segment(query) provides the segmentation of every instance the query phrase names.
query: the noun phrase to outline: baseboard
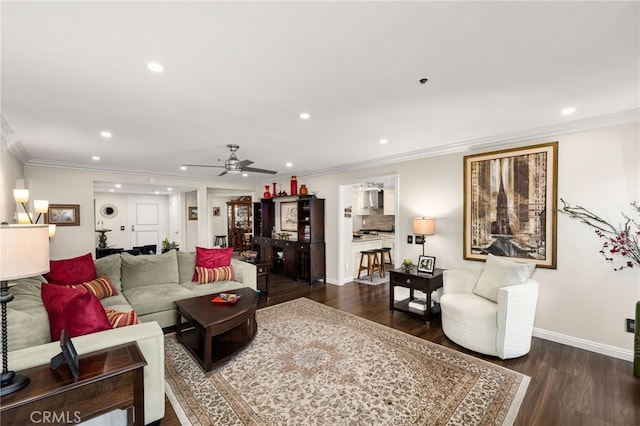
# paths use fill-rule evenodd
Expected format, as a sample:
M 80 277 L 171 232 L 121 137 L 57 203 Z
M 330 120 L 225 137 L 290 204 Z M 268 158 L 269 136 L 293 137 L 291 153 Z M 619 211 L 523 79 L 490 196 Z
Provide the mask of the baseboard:
M 533 328 L 533 336 L 536 337 L 573 347 L 586 350 L 616 358 L 631 362 L 633 362 L 633 351 L 620 348 L 570 336 L 537 328 Z

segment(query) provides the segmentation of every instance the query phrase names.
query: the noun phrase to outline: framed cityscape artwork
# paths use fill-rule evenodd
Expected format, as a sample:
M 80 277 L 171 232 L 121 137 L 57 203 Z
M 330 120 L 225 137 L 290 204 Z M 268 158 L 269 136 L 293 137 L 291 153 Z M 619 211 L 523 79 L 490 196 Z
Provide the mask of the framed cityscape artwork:
M 505 257 L 520 262 L 533 263 L 542 268 L 556 268 L 557 189 L 557 168 L 558 142 L 552 142 L 543 144 L 466 156 L 464 158 L 464 226 L 463 235 L 464 259 L 484 261 L 489 254 Z

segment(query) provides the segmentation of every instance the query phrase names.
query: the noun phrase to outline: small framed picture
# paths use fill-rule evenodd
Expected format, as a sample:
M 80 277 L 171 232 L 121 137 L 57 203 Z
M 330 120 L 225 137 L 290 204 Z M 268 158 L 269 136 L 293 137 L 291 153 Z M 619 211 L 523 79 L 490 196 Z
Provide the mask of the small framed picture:
M 213 216 L 220 216 L 220 207 L 213 207 Z
M 431 274 L 435 271 L 435 265 L 436 257 L 430 256 L 420 255 L 417 268 L 418 272 L 426 273 Z
M 50 368 L 55 370 L 64 364 L 67 364 L 74 378 L 79 378 L 79 362 L 78 355 L 72 342 L 65 329 L 62 329 L 60 337 L 60 345 L 62 352 L 51 359 Z
M 54 224 L 58 226 L 80 226 L 79 204 L 49 204 L 46 218 L 46 222 L 50 224 Z
M 197 220 L 198 218 L 198 211 L 197 207 L 193 206 L 189 206 L 191 207 L 188 207 L 188 220 Z

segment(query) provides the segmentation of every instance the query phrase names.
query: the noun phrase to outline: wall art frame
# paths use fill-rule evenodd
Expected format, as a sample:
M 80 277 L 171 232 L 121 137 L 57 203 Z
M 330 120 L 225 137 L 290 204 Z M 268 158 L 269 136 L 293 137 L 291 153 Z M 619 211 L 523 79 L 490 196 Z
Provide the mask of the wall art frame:
M 538 267 L 556 269 L 557 259 L 557 207 L 558 141 L 465 156 L 463 160 L 464 173 L 463 256 L 465 260 L 485 261 L 489 254 L 505 257 L 518 262 L 533 263 Z
M 48 224 L 54 224 L 58 226 L 80 226 L 80 206 L 77 204 L 49 204 L 45 220 Z
M 280 202 L 280 229 L 283 231 L 292 231 L 294 232 L 298 230 L 297 225 L 297 202 Z
M 194 206 L 189 206 L 188 209 L 188 220 L 198 220 L 198 208 Z
M 436 257 L 432 256 L 424 255 L 420 255 L 418 260 L 417 271 L 421 273 L 433 274 L 435 267 Z

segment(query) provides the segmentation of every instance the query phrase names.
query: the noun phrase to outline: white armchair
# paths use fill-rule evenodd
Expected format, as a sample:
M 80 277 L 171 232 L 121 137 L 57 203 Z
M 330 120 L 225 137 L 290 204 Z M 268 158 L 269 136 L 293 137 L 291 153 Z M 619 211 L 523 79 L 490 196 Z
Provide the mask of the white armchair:
M 497 287 L 497 303 L 474 293 L 474 289 L 482 271 L 464 270 L 445 270 L 443 278 L 443 294 L 440 299 L 443 332 L 452 341 L 466 348 L 483 354 L 496 356 L 502 359 L 514 358 L 527 354 L 530 349 L 538 292 L 538 283 L 532 279 L 528 279 L 522 283 Z

